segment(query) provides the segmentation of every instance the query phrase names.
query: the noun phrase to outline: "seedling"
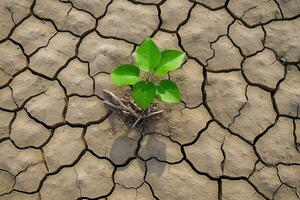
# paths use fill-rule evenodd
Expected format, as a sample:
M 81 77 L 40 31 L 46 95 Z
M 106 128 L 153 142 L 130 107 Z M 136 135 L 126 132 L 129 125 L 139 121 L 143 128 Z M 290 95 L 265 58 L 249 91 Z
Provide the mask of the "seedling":
M 139 119 L 140 119 L 159 114 L 164 111 L 157 111 L 152 113 L 146 112 L 151 104 L 153 103 L 155 98 L 166 103 L 178 103 L 181 99 L 180 91 L 176 83 L 168 79 L 162 80 L 158 83 L 153 82 L 154 77 L 162 78 L 167 76 L 167 73 L 176 69 L 182 65 L 185 55 L 182 51 L 174 50 L 165 50 L 161 51 L 152 40 L 151 38 L 147 38 L 136 50 L 135 60 L 135 64 L 121 64 L 112 71 L 111 76 L 113 83 L 120 87 L 131 85 L 132 86 L 131 95 L 134 102 L 132 102 L 134 107 L 126 105 L 123 101 L 119 99 L 110 91 L 104 90 L 106 94 L 110 95 L 116 104 L 106 101 L 105 103 L 113 107 L 124 111 Z M 139 114 L 136 110 L 142 111 Z

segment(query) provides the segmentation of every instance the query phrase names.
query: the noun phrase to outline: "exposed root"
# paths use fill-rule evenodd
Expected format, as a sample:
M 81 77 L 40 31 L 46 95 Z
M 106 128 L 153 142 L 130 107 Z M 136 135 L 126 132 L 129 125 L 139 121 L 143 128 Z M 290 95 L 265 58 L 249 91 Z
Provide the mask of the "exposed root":
M 124 100 L 119 98 L 112 92 L 108 90 L 103 89 L 103 92 L 111 99 L 102 101 L 111 108 L 112 108 L 119 111 L 124 114 L 127 115 L 134 117 L 136 119 L 132 126 L 133 129 L 139 122 L 148 118 L 153 117 L 159 115 L 164 112 L 164 110 L 154 111 L 152 112 L 150 109 L 142 110 L 133 102 Z

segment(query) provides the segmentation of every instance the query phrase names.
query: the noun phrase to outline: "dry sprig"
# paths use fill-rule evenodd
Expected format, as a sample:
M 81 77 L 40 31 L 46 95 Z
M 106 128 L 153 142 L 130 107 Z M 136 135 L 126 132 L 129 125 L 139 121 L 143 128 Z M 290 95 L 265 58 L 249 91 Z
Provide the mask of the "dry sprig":
M 143 110 L 138 107 L 133 101 L 130 101 L 119 98 L 112 92 L 108 90 L 103 89 L 103 91 L 108 97 L 107 99 L 103 101 L 106 105 L 108 105 L 111 109 L 120 111 L 123 114 L 131 116 L 135 118 L 135 122 L 133 123 L 132 128 L 136 127 L 137 124 L 142 121 L 148 118 L 154 117 L 159 115 L 165 111 L 163 110 L 153 111 L 150 109 Z

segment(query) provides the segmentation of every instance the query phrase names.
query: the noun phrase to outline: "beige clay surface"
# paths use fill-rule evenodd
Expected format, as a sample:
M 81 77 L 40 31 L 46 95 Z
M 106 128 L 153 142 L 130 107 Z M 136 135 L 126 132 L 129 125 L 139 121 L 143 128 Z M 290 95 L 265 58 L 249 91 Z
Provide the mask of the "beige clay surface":
M 0 200 L 74 200 L 85 199 L 116 200 L 300 200 L 300 0 L 0 0 Z M 151 37 L 161 49 L 173 48 L 186 51 L 187 59 L 181 68 L 168 75 L 179 84 L 182 94 L 182 103 L 175 105 L 158 104 L 166 111 L 157 119 L 150 119 L 132 130 L 129 123 L 116 112 L 112 112 L 105 106 L 103 88 L 113 91 L 120 96 L 125 93 L 113 85 L 109 75 L 114 67 L 122 63 L 132 63 L 134 50 L 147 37 Z

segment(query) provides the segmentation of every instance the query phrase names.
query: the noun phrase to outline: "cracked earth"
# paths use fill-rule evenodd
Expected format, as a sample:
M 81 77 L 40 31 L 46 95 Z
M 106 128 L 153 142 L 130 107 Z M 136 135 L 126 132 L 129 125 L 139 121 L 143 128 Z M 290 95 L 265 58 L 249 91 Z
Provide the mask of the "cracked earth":
M 300 0 L 100 0 L 0 0 L 0 200 L 65 200 L 88 199 L 117 200 L 264 200 L 300 200 Z M 109 73 L 117 64 L 133 62 L 132 54 L 138 45 L 148 36 L 152 37 L 161 49 L 176 48 L 186 52 L 187 59 L 181 68 L 168 75 L 180 85 L 183 101 L 179 105 L 158 105 L 167 110 L 159 119 L 149 120 L 135 129 L 130 129 L 128 123 L 117 113 L 109 111 L 103 103 L 104 95 L 101 89 L 108 89 L 122 96 L 124 92 L 111 84 Z

